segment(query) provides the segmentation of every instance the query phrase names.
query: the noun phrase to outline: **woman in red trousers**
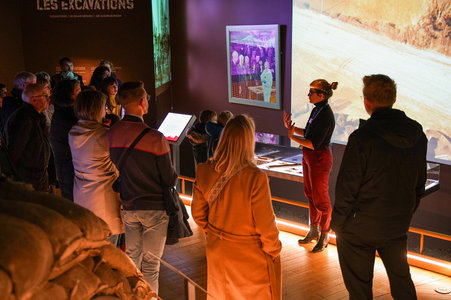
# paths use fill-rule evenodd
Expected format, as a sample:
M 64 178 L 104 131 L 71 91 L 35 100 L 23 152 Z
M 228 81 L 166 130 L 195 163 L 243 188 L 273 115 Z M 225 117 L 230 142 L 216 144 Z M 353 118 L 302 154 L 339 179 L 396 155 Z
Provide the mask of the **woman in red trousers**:
M 311 252 L 320 252 L 326 248 L 329 240 L 330 223 L 332 210 L 328 191 L 329 187 L 328 185 L 329 177 L 332 166 L 332 155 L 330 145 L 331 136 L 335 127 L 335 121 L 333 112 L 328 103 L 328 99 L 332 96 L 333 92 L 337 87 L 338 83 L 334 82 L 330 84 L 325 79 L 317 79 L 311 83 L 308 95 L 310 103 L 315 104 L 305 128 L 300 128 L 295 126 L 291 119 L 291 114 L 284 113 L 284 124 L 288 129 L 288 134 L 290 139 L 300 144 L 303 154 L 302 167 L 303 165 L 304 187 L 304 191 L 309 203 L 309 210 L 310 228 L 308 233 L 305 238 L 298 241 L 299 244 L 306 244 L 316 239 L 318 241 Z

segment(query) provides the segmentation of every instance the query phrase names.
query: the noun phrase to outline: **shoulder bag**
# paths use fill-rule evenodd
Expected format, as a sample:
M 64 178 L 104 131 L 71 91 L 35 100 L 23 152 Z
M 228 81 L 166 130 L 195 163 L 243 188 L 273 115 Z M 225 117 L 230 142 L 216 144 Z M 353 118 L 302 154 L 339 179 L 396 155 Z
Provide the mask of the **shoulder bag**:
M 117 169 L 119 170 L 119 176 L 113 184 L 112 189 L 116 192 L 120 192 L 120 186 L 121 170 L 131 151 L 135 148 L 136 144 L 140 141 L 145 134 L 150 131 L 149 127 L 144 128 L 142 131 L 132 143 L 127 150 L 123 152 L 121 156 L 119 157 L 117 165 Z

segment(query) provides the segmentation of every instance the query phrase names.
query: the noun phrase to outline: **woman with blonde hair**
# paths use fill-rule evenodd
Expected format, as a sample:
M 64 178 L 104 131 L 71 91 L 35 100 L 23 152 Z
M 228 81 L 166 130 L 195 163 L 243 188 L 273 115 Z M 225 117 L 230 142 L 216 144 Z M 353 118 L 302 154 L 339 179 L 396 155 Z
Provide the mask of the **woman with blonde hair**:
M 282 247 L 278 237 L 279 232 L 276 226 L 274 213 L 271 202 L 271 196 L 267 177 L 254 163 L 255 128 L 254 121 L 245 115 L 237 115 L 228 122 L 223 131 L 213 158 L 205 163 L 198 166 L 196 180 L 193 193 L 192 214 L 194 220 L 207 234 L 208 293 L 216 299 L 253 299 L 266 300 L 281 299 L 281 278 L 280 259 L 279 255 Z

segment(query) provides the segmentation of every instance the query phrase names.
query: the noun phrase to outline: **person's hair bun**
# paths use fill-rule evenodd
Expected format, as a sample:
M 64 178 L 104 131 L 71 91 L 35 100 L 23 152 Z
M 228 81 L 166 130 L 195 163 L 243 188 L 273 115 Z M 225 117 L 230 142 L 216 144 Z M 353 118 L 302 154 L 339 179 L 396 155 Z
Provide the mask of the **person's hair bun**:
M 338 86 L 338 82 L 332 82 L 330 86 L 332 90 L 336 90 L 337 86 Z

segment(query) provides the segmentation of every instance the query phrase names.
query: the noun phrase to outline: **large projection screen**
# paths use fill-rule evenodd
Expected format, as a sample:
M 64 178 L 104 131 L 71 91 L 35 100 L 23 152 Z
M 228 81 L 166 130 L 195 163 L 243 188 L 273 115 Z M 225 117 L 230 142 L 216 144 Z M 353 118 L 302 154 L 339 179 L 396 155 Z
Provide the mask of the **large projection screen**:
M 446 23 L 451 19 L 451 3 L 447 0 L 410 0 L 406 1 L 392 0 L 365 0 L 293 0 L 292 99 L 291 111 L 297 126 L 304 127 L 312 107 L 308 102 L 307 96 L 310 82 L 319 78 L 339 82 L 338 88 L 329 102 L 334 112 L 336 120 L 336 127 L 332 140 L 336 143 L 346 143 L 349 136 L 358 126 L 359 118 L 365 119 L 369 118 L 364 109 L 362 97 L 362 76 L 372 74 L 385 74 L 394 79 L 397 84 L 397 101 L 393 107 L 405 111 L 407 115 L 421 123 L 429 141 L 428 148 L 428 160 L 447 164 L 451 164 L 451 25 Z

